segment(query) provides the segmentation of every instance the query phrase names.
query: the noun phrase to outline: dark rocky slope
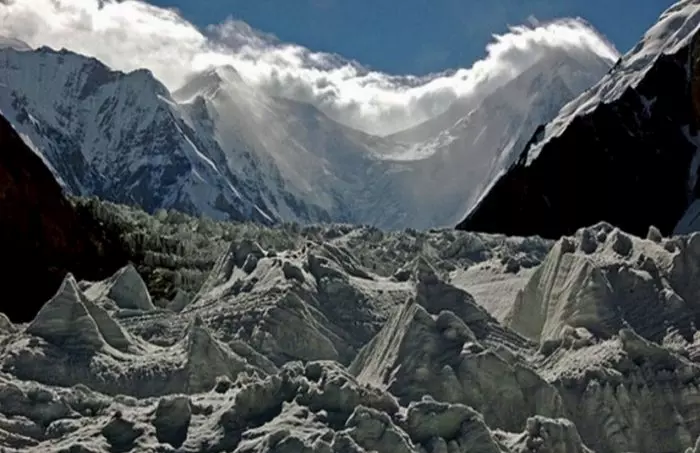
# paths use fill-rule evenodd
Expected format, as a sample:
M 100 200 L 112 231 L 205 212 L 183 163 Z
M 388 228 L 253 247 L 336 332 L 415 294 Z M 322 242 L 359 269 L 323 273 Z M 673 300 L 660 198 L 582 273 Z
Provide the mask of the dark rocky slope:
M 3 258 L 0 274 L 0 285 L 3 289 L 0 310 L 16 321 L 30 321 L 44 303 L 54 294 L 67 272 L 71 272 L 83 279 L 103 279 L 127 263 L 129 254 L 116 234 L 107 231 L 85 210 L 78 210 L 65 196 L 50 171 L 41 160 L 22 140 L 5 118 L 0 115 L 0 248 Z
M 645 235 L 650 225 L 655 225 L 665 234 L 670 234 L 694 198 L 700 195 L 697 185 L 696 137 L 700 115 L 700 96 L 697 25 L 699 21 L 696 2 L 681 2 L 668 10 L 635 48 L 622 59 L 600 83 L 564 108 L 552 123 L 538 129 L 518 160 L 492 187 L 479 203 L 456 228 L 464 230 L 505 233 L 511 235 L 537 235 L 553 238 L 571 234 L 581 227 L 604 220 L 637 235 Z

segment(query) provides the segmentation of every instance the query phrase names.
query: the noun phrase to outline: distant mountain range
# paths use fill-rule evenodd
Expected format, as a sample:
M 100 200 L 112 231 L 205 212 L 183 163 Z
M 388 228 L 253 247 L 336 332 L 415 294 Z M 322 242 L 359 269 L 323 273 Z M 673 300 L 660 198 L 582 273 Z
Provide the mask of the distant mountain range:
M 217 67 L 195 75 L 177 91 L 171 92 L 146 69 L 127 73 L 113 71 L 98 60 L 63 50 L 58 51 L 45 47 L 33 50 L 16 40 L 0 40 L 0 109 L 30 146 L 41 155 L 58 180 L 70 194 L 96 196 L 117 202 L 139 205 L 150 212 L 163 208 L 220 219 L 251 220 L 267 224 L 285 221 L 308 223 L 335 221 L 375 225 L 386 228 L 425 228 L 455 225 L 488 183 L 515 159 L 537 126 L 554 118 L 561 107 L 599 80 L 614 63 L 595 54 L 556 52 L 534 61 L 530 68 L 496 90 L 458 101 L 442 114 L 412 129 L 387 137 L 371 136 L 336 122 L 311 105 L 270 96 L 243 81 L 234 67 Z

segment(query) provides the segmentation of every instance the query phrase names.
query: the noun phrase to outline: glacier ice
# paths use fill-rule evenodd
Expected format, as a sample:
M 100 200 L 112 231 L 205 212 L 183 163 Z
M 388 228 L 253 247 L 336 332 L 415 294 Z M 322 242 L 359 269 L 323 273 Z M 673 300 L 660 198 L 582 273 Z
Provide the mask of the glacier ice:
M 335 452 L 402 451 L 420 453 L 469 451 L 518 452 L 683 452 L 694 447 L 700 432 L 700 335 L 696 330 L 700 235 L 662 237 L 652 230 L 646 239 L 629 235 L 607 224 L 597 224 L 555 241 L 440 230 L 391 232 L 343 225 L 270 227 L 212 222 L 198 232 L 199 220 L 184 216 L 155 218 L 127 207 L 101 212 L 106 222 L 121 222 L 128 238 L 137 231 L 142 254 L 159 260 L 126 268 L 103 282 L 78 282 L 68 274 L 59 290 L 30 324 L 3 322 L 0 331 L 0 447 L 10 451 L 32 451 Z M 160 287 L 165 270 L 172 272 L 173 284 L 187 293 L 174 311 L 156 303 L 146 307 L 143 288 Z M 483 292 L 489 275 L 504 288 L 497 303 Z M 110 291 L 121 279 L 124 287 L 116 301 Z M 195 264 L 208 271 L 190 275 Z

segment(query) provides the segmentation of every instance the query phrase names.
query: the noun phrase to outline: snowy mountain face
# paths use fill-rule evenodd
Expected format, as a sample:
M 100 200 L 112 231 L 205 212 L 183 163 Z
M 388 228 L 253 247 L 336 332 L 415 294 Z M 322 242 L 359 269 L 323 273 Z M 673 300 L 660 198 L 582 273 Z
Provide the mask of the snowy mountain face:
M 566 102 L 596 81 L 610 64 L 597 57 L 560 54 L 533 63 L 532 68 L 502 88 L 480 98 L 457 102 L 444 114 L 412 131 L 385 138 L 368 135 L 335 122 L 311 105 L 267 95 L 244 82 L 233 67 L 219 67 L 195 75 L 181 88 L 172 94 L 147 71 L 124 73 L 112 71 L 96 60 L 65 51 L 17 49 L 18 45 L 0 46 L 0 108 L 28 143 L 42 156 L 63 186 L 75 195 L 94 195 L 118 202 L 139 205 L 151 212 L 163 207 L 218 219 L 251 220 L 269 223 L 288 220 L 305 223 L 335 221 L 370 224 L 388 228 L 426 228 L 456 223 L 456 213 L 464 212 L 484 184 L 504 166 L 537 125 L 548 120 Z
M 193 123 L 199 123 L 198 130 L 199 135 L 213 141 L 215 146 L 223 150 L 226 157 L 225 166 L 233 173 L 246 173 L 250 190 L 259 193 L 267 206 L 274 206 L 275 217 L 282 220 L 315 221 L 328 220 L 362 222 L 371 217 L 371 200 L 380 198 L 379 193 L 391 194 L 392 190 L 380 180 L 387 167 L 378 157 L 390 144 L 382 140 L 348 128 L 332 120 L 311 105 L 269 96 L 245 84 L 232 67 L 215 69 L 197 76 L 174 95 Z M 241 161 L 250 161 L 254 171 L 240 172 Z M 318 212 L 300 213 L 306 206 L 315 207 Z M 299 200 L 286 200 L 290 196 L 285 191 L 295 195 Z M 246 150 L 250 157 L 241 156 L 241 150 Z
M 700 194 L 700 188 L 697 184 L 699 111 L 698 106 L 698 40 L 700 36 L 700 5 L 694 1 L 682 1 L 667 10 L 636 46 L 594 87 L 564 107 L 555 119 L 536 133 L 515 164 L 497 181 L 458 227 L 471 230 L 503 232 L 509 234 L 540 234 L 551 238 L 570 233 L 583 225 L 606 220 L 636 234 L 642 234 L 651 225 L 656 225 L 666 234 L 693 228 L 695 208 L 684 214 Z
M 416 161 L 411 163 L 411 179 L 415 187 L 414 200 L 424 206 L 415 214 L 424 217 L 422 221 L 416 218 L 410 221 L 425 228 L 435 224 L 444 226 L 456 224 L 479 196 L 484 187 L 513 162 L 539 124 L 553 118 L 566 103 L 593 85 L 611 66 L 612 62 L 594 55 L 575 57 L 562 52 L 543 58 L 513 80 L 485 97 L 465 115 L 434 136 L 410 145 L 410 149 L 416 156 Z M 418 126 L 419 130 L 435 130 L 458 117 L 457 111 L 451 109 L 428 124 Z M 412 131 L 406 131 L 399 136 L 408 139 Z M 420 193 L 426 186 L 431 189 Z M 463 107 L 464 103 L 454 106 L 458 108 Z
M 5 48 L 0 54 L 0 107 L 31 146 L 42 154 L 61 182 L 72 194 L 100 196 L 107 199 L 139 205 L 150 211 L 160 208 L 171 208 L 221 219 L 251 219 L 270 223 L 277 219 L 274 203 L 289 205 L 299 204 L 294 220 L 314 221 L 323 220 L 321 209 L 304 203 L 282 189 L 269 196 L 260 184 L 265 180 L 257 161 L 247 148 L 236 148 L 237 155 L 226 153 L 206 130 L 209 124 L 208 112 L 202 102 L 182 105 L 175 102 L 168 91 L 147 70 L 125 74 L 111 71 L 98 61 L 64 51 L 57 52 L 44 48 L 34 52 L 22 52 Z M 237 162 L 236 172 L 227 165 L 232 158 Z M 249 180 L 255 181 L 255 186 L 249 186 Z M 240 180 L 244 174 L 249 179 Z

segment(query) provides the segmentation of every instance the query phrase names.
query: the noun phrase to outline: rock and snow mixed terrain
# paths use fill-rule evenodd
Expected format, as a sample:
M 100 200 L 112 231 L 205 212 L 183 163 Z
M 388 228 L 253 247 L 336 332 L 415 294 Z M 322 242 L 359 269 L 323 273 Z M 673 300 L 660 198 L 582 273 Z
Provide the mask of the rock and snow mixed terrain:
M 98 203 L 106 223 L 131 223 L 130 241 L 140 240 L 152 269 L 169 268 L 189 291 L 173 294 L 171 302 L 152 296 L 147 288 L 162 284 L 154 271 L 145 279 L 130 265 L 103 281 L 77 281 L 70 273 L 31 323 L 0 322 L 0 447 L 8 451 L 109 452 L 113 451 L 270 452 L 640 452 L 692 452 L 700 430 L 698 380 L 700 376 L 699 235 L 665 237 L 652 228 L 646 238 L 633 237 L 603 222 L 556 241 L 437 230 L 426 232 L 384 232 L 374 228 L 337 225 L 309 227 L 220 223 L 164 213 L 154 217 L 127 208 Z M 501 287 L 497 297 L 483 287 L 489 281 Z M 208 246 L 195 246 L 203 238 L 212 238 Z M 193 274 L 194 262 L 205 270 Z
M 161 207 L 217 219 L 252 220 L 268 224 L 281 221 L 314 222 L 349 222 L 391 228 L 421 228 L 454 226 L 484 186 L 514 158 L 539 124 L 554 118 L 559 109 L 602 77 L 615 62 L 591 50 L 554 49 L 532 60 L 530 67 L 502 85 L 460 100 L 441 115 L 413 129 L 388 137 L 369 136 L 335 121 L 310 104 L 274 97 L 246 82 L 231 65 L 198 72 L 172 94 L 147 69 L 126 73 L 111 70 L 100 61 L 65 50 L 56 51 L 46 47 L 30 50 L 14 41 L 0 41 L 0 111 L 44 159 L 62 184 L 72 195 L 93 196 L 139 206 L 151 212 Z
M 146 71 L 115 73 L 97 61 L 66 51 L 32 50 L 13 40 L 0 40 L 0 110 L 11 118 L 19 135 L 0 116 L 0 166 L 1 235 L 18 269 L 0 276 L 13 298 L 0 315 L 0 452 L 121 453 L 132 452 L 383 453 L 700 453 L 700 233 L 668 236 L 681 215 L 691 205 L 676 231 L 693 229 L 697 191 L 696 32 L 700 22 L 698 1 L 684 0 L 668 10 L 644 39 L 594 88 L 564 108 L 554 122 L 539 130 L 518 162 L 494 185 L 463 226 L 551 236 L 557 240 L 444 230 L 385 231 L 370 226 L 265 224 L 285 219 L 306 222 L 333 219 L 390 226 L 439 223 L 469 203 L 453 184 L 417 198 L 425 178 L 474 164 L 485 179 L 469 179 L 466 188 L 477 190 L 504 166 L 510 165 L 532 128 L 585 86 L 591 66 L 603 71 L 606 61 L 569 59 L 563 54 L 541 62 L 475 105 L 457 105 L 436 119 L 390 137 L 376 138 L 336 123 L 309 105 L 266 96 L 245 84 L 232 67 L 202 72 L 172 94 Z M 20 293 L 22 271 L 30 285 L 53 294 L 29 320 L 13 314 L 12 303 L 34 308 Z M 73 192 L 138 203 L 153 214 L 93 198 L 65 199 L 45 165 Z M 20 265 L 28 254 L 38 256 L 37 266 L 51 275 L 35 277 Z M 460 147 L 494 148 L 490 155 L 460 155 Z M 577 169 L 588 183 L 560 173 L 563 165 Z M 636 236 L 598 219 L 611 215 Z M 602 172 L 600 189 L 589 182 L 594 170 Z M 259 223 L 223 222 L 216 218 L 250 219 Z M 44 158 L 43 163 L 20 139 L 20 135 Z M 554 97 L 541 86 L 558 86 Z M 557 69 L 546 74 L 538 64 Z M 178 208 L 199 218 L 163 208 Z
M 604 220 L 634 234 L 643 235 L 651 224 L 665 233 L 697 231 L 697 203 L 693 203 L 700 195 L 698 181 L 698 128 L 700 124 L 698 45 L 700 34 L 700 5 L 697 1 L 683 0 L 668 9 L 635 47 L 626 54 L 600 82 L 563 108 L 555 119 L 537 131 L 518 159 L 495 183 L 459 226 L 463 229 L 521 235 L 537 234 L 553 238 L 572 233 L 579 227 Z

